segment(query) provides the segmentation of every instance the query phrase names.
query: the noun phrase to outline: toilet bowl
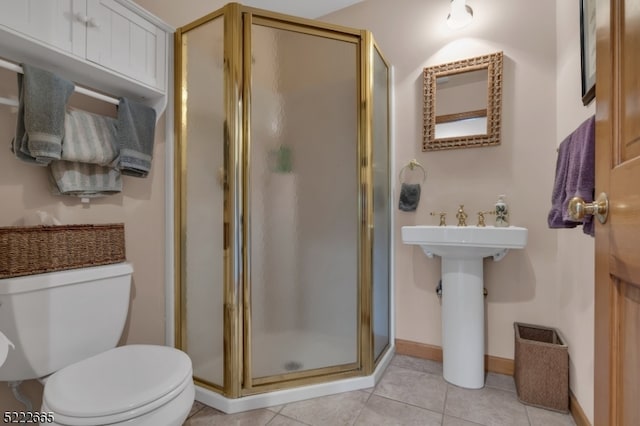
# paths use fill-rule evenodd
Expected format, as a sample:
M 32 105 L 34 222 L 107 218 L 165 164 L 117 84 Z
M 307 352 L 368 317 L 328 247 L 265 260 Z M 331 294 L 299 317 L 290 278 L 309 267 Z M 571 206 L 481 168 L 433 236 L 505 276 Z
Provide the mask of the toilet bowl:
M 41 412 L 50 413 L 54 420 L 52 425 L 67 426 L 118 425 L 173 426 L 181 426 L 191 410 L 194 399 L 194 387 L 192 377 L 192 366 L 189 357 L 182 352 L 169 347 L 148 345 L 127 345 L 110 350 L 66 367 L 46 379 Z
M 133 267 L 127 262 L 123 263 L 0 279 L 0 326 L 7 339 L 15 345 L 0 368 L 0 381 L 17 382 L 36 378 L 45 384 L 41 410 L 53 423 L 42 423 L 62 426 L 125 425 L 181 426 L 193 404 L 195 393 L 192 377 L 192 362 L 185 353 L 171 347 L 155 345 L 128 345 L 116 347 L 122 334 L 128 311 Z

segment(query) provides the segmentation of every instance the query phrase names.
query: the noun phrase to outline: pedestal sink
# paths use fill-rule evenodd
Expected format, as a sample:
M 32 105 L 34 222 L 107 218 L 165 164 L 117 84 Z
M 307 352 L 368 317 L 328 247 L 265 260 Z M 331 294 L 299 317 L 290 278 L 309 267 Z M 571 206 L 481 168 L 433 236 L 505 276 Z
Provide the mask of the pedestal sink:
M 403 226 L 402 231 L 402 239 L 405 244 L 419 245 L 428 257 L 438 256 L 442 257 L 442 326 L 443 376 L 448 382 L 464 388 L 477 389 L 484 387 L 484 306 L 483 257 L 493 257 L 494 261 L 499 261 L 506 255 L 509 249 L 523 249 L 527 241 L 527 228 L 512 227 Z

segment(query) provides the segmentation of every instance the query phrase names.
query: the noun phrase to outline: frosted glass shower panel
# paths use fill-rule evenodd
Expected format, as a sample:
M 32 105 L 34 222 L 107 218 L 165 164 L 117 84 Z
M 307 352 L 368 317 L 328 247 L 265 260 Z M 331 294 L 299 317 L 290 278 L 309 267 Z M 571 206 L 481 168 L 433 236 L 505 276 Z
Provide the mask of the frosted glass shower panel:
M 374 220 L 373 277 L 373 324 L 374 360 L 379 358 L 389 343 L 390 331 L 390 273 L 389 269 L 390 261 L 390 238 L 391 220 L 390 216 L 389 151 L 389 134 L 388 119 L 389 113 L 388 80 L 388 68 L 378 51 L 374 48 L 373 71 L 373 127 L 372 131 L 373 141 L 373 208 Z
M 186 332 L 182 344 L 193 361 L 194 377 L 222 387 L 224 366 L 223 347 L 223 300 L 224 266 L 223 232 L 224 210 L 224 121 L 223 28 L 223 18 L 217 18 L 192 29 L 182 37 L 182 62 L 183 90 L 181 94 L 183 105 L 183 181 L 185 198 L 183 202 L 183 225 L 186 231 L 183 243 L 182 262 L 182 304 L 183 316 L 186 320 Z
M 252 51 L 251 127 L 249 179 L 251 222 L 250 228 L 251 348 L 252 377 L 259 378 L 357 362 L 358 292 L 358 116 L 357 43 L 260 25 L 252 25 Z

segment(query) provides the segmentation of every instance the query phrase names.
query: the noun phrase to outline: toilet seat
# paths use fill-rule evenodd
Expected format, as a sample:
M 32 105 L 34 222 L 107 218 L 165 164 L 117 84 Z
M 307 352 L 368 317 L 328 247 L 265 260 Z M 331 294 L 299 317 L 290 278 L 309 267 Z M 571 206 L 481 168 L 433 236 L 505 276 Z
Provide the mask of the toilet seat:
M 191 361 L 185 353 L 169 347 L 149 345 L 129 345 L 112 349 L 64 368 L 51 376 L 45 386 L 42 404 L 55 413 L 56 423 L 72 426 L 84 426 L 101 425 L 122 422 L 152 411 L 168 403 L 182 393 L 192 382 L 192 368 Z

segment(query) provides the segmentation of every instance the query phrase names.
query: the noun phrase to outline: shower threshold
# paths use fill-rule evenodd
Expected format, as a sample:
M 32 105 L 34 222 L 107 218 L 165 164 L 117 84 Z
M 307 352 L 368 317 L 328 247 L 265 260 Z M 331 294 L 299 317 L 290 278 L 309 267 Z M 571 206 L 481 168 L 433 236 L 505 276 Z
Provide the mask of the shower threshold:
M 227 398 L 220 394 L 204 387 L 196 386 L 196 400 L 200 402 L 223 412 L 229 414 L 280 405 L 307 399 L 374 387 L 379 381 L 394 355 L 396 347 L 390 346 L 371 375 L 351 378 L 275 391 L 237 398 Z

